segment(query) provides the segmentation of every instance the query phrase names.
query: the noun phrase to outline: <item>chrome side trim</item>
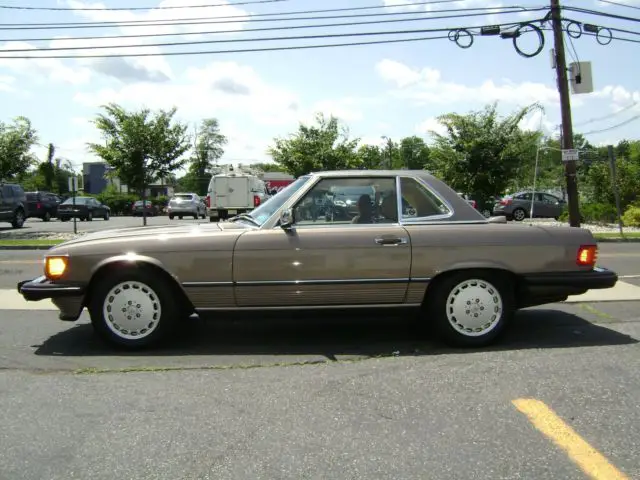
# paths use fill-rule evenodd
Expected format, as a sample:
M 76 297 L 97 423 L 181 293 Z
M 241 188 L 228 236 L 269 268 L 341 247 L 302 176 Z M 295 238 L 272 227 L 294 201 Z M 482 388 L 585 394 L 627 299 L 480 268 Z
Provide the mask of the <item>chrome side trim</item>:
M 234 282 L 230 281 L 228 282 L 184 282 L 183 281 L 182 286 L 186 288 L 193 287 L 216 287 L 220 286 L 221 287 L 226 286 L 226 287 L 235 285 L 234 284 Z
M 486 224 L 490 223 L 486 220 L 444 220 L 446 221 L 431 220 L 435 217 L 423 217 L 419 218 L 406 220 L 402 222 L 402 226 L 419 225 L 447 225 L 478 224 Z
M 265 306 L 237 307 L 228 308 L 224 307 L 202 308 L 196 309 L 197 312 L 235 311 L 269 311 L 322 310 L 346 310 L 369 309 L 395 309 L 418 308 L 422 307 L 420 303 L 401 303 L 399 304 L 373 304 L 351 305 L 320 305 L 298 306 L 285 306 L 281 307 Z
M 308 285 L 338 285 L 361 284 L 385 284 L 408 283 L 424 283 L 432 280 L 428 277 L 417 277 L 413 278 L 365 279 L 330 279 L 308 280 L 295 280 L 285 281 L 287 280 L 265 281 L 217 282 L 185 282 L 181 285 L 186 288 L 193 287 L 218 287 L 241 286 L 285 286 Z
M 235 286 L 276 286 L 280 285 L 284 286 L 307 285 L 337 285 L 360 284 L 386 284 L 407 283 L 411 280 L 408 278 L 390 278 L 388 279 L 365 279 L 313 280 L 272 281 L 257 281 L 235 282 Z

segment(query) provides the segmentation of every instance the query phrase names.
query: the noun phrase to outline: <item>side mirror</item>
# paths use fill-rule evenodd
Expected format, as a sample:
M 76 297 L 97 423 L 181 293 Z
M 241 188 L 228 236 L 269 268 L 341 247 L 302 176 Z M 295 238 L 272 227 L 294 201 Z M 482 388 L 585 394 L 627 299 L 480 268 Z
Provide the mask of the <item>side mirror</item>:
M 291 230 L 294 223 L 294 217 L 292 209 L 283 209 L 280 214 L 280 227 L 285 230 Z

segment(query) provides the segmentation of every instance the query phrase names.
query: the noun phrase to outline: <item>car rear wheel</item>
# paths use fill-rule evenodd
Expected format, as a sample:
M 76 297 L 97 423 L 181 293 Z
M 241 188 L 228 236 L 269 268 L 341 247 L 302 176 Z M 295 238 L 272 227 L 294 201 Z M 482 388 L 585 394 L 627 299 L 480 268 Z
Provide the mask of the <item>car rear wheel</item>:
M 106 221 L 108 221 L 110 217 L 109 212 L 105 212 L 103 219 Z
M 178 314 L 176 303 L 172 300 L 175 296 L 173 291 L 162 279 L 144 270 L 124 270 L 108 276 L 98 284 L 92 294 L 89 308 L 92 325 L 99 336 L 108 343 L 129 349 L 136 349 L 151 346 L 166 338 L 171 331 Z
M 87 221 L 93 221 L 93 213 L 91 212 L 89 212 L 86 218 Z
M 514 210 L 512 215 L 514 220 L 518 221 L 522 221 L 526 218 L 526 214 L 525 210 L 521 208 L 518 208 Z
M 51 216 L 50 212 L 45 212 L 45 213 L 42 219 L 45 222 L 49 222 L 51 220 Z
M 436 283 L 428 294 L 426 307 L 428 319 L 432 324 L 440 337 L 449 345 L 467 347 L 478 347 L 490 344 L 500 335 L 515 313 L 515 303 L 512 288 L 504 276 L 496 273 L 483 271 L 466 271 L 449 275 Z
M 492 213 L 491 210 L 487 209 L 483 209 L 481 213 L 486 218 L 490 218 Z

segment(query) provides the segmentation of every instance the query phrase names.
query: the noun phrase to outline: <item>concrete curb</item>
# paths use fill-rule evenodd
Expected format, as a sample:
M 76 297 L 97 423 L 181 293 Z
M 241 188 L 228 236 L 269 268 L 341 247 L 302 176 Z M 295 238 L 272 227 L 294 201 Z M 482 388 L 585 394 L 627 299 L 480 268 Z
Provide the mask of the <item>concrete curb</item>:
M 640 238 L 635 237 L 625 238 L 599 238 L 596 236 L 595 238 L 598 243 L 640 243 Z
M 6 246 L 0 246 L 0 250 L 31 250 L 29 251 L 38 250 L 48 250 L 56 245 L 51 245 L 47 246 L 43 245 L 17 245 L 13 246 L 9 245 L 4 245 Z

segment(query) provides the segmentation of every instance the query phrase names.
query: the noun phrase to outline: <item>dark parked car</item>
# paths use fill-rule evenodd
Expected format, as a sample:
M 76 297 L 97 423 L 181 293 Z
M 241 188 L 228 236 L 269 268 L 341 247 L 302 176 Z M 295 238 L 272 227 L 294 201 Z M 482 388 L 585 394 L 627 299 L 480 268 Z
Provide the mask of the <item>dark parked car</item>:
M 0 222 L 8 222 L 15 228 L 22 228 L 28 215 L 28 209 L 25 192 L 19 184 L 0 183 Z
M 510 219 L 521 221 L 531 216 L 532 200 L 533 192 L 519 192 L 512 195 L 505 196 L 494 205 L 493 214 L 497 216 L 503 215 Z M 566 203 L 562 199 L 550 194 L 540 192 L 536 192 L 533 204 L 533 217 L 542 218 L 553 218 L 557 220 L 561 215 L 565 207 Z
M 153 205 L 151 201 L 147 200 L 146 203 L 146 216 L 154 216 L 158 215 L 159 211 L 157 207 Z M 132 208 L 132 216 L 143 216 L 143 201 L 136 201 Z
M 58 210 L 58 218 L 62 221 L 67 221 L 72 218 L 78 218 L 83 221 L 91 221 L 95 218 L 102 218 L 105 220 L 109 220 L 110 214 L 110 208 L 92 197 L 75 197 L 75 206 L 73 197 L 69 198 L 59 205 Z
M 58 205 L 63 201 L 59 196 L 49 192 L 35 191 L 35 192 L 26 192 L 26 198 L 28 209 L 28 218 L 39 218 L 46 222 L 57 216 Z

